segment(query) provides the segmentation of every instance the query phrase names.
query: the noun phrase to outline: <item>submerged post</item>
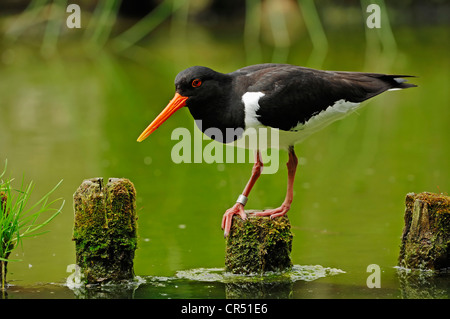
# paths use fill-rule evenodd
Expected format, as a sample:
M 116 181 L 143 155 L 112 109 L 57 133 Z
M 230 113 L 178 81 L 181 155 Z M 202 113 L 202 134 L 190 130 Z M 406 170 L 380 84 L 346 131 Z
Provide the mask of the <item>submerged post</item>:
M 84 180 L 74 195 L 74 204 L 75 218 L 73 239 L 76 246 L 76 262 L 86 283 L 90 284 L 129 279 L 134 278 L 133 260 L 137 244 L 136 209 L 135 201 L 136 193 L 134 186 L 127 178 L 110 178 L 108 183 L 104 186 L 102 177 Z
M 403 232 L 399 258 L 399 266 L 411 269 L 423 269 L 447 272 L 450 270 L 450 197 L 448 196 L 425 192 L 420 194 L 410 193 L 406 196 L 405 224 Z
M 242 274 L 261 273 L 269 271 L 282 271 L 290 269 L 292 266 L 290 255 L 292 248 L 292 239 L 291 226 L 288 217 L 284 216 L 273 219 L 266 217 L 260 217 L 252 215 L 246 210 L 247 220 L 243 221 L 240 217 L 234 216 L 230 233 L 227 239 L 226 255 L 225 260 L 226 271 L 238 274 Z

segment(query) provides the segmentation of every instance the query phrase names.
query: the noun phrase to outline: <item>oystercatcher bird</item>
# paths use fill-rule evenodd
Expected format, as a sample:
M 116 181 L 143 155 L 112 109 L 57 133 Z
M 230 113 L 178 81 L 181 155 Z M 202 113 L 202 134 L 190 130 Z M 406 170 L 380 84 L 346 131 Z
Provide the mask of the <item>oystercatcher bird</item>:
M 294 149 L 294 145 L 316 131 L 356 110 L 362 102 L 386 91 L 402 89 L 417 86 L 406 82 L 407 75 L 392 75 L 373 73 L 325 71 L 285 64 L 259 64 L 242 68 L 227 74 L 220 73 L 204 66 L 194 66 L 180 72 L 175 79 L 176 94 L 166 107 L 138 138 L 139 142 L 144 140 L 176 111 L 186 106 L 196 121 L 201 120 L 201 130 L 208 135 L 209 128 L 215 128 L 224 133 L 209 136 L 223 143 L 229 143 L 244 137 L 248 130 L 263 127 L 275 130 L 279 133 L 279 148 L 288 150 L 289 158 L 287 163 L 288 181 L 285 200 L 280 207 L 259 212 L 256 215 L 274 218 L 285 215 L 289 211 L 293 198 L 293 185 L 298 162 Z M 247 219 L 244 208 L 250 192 L 261 173 L 263 166 L 260 150 L 256 149 L 255 160 L 251 176 L 246 186 L 234 205 L 223 214 L 222 226 L 225 238 L 230 230 L 233 216 L 238 215 L 243 219 Z M 240 134 L 226 134 L 227 128 Z

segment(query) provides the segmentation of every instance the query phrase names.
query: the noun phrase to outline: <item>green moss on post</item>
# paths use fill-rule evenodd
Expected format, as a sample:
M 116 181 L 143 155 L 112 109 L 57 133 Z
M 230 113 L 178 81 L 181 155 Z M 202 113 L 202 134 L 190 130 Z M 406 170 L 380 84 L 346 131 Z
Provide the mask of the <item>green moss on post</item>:
M 248 217 L 245 222 L 239 217 L 235 216 L 233 219 L 231 230 L 227 240 L 226 254 L 225 261 L 226 271 L 238 274 L 242 274 L 261 273 L 269 271 L 282 271 L 290 269 L 292 266 L 290 255 L 292 248 L 292 239 L 291 226 L 287 216 L 280 217 L 273 219 L 266 217 L 260 217 L 249 214 L 251 212 L 246 212 Z
M 450 197 L 448 196 L 424 192 L 419 194 L 410 193 L 406 195 L 405 226 L 403 232 L 399 258 L 399 265 L 406 268 L 413 269 L 423 269 L 439 271 L 445 271 L 449 269 L 450 265 Z
M 76 246 L 76 261 L 86 282 L 90 284 L 134 278 L 133 261 L 137 243 L 136 208 L 135 204 L 136 192 L 132 183 L 127 179 L 110 178 L 108 184 L 104 187 L 102 178 L 96 178 L 83 181 L 74 195 L 74 203 L 75 219 L 73 239 Z

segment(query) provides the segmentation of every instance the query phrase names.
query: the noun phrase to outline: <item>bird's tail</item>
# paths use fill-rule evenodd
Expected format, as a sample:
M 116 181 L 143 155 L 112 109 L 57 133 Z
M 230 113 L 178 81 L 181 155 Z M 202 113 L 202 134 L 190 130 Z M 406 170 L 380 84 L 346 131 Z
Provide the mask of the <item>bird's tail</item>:
M 379 79 L 389 84 L 390 88 L 388 90 L 390 91 L 404 89 L 412 87 L 417 87 L 417 85 L 411 83 L 407 83 L 407 78 L 415 77 L 416 76 L 404 75 L 380 75 Z

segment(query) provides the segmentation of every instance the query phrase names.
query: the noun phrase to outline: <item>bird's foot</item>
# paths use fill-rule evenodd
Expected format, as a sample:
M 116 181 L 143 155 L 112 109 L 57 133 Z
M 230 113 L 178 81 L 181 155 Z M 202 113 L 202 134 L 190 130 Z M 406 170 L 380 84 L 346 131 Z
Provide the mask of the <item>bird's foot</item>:
M 224 231 L 224 237 L 227 237 L 230 231 L 232 222 L 232 219 L 234 215 L 239 215 L 243 220 L 247 220 L 247 216 L 244 210 L 244 206 L 240 203 L 236 203 L 236 204 L 225 212 L 223 216 L 222 223 L 222 228 Z
M 252 213 L 253 215 L 258 216 L 270 216 L 271 219 L 283 216 L 287 214 L 287 213 L 290 209 L 290 205 L 288 204 L 283 203 L 280 207 L 274 209 L 270 209 L 264 210 L 260 212 L 256 212 Z

